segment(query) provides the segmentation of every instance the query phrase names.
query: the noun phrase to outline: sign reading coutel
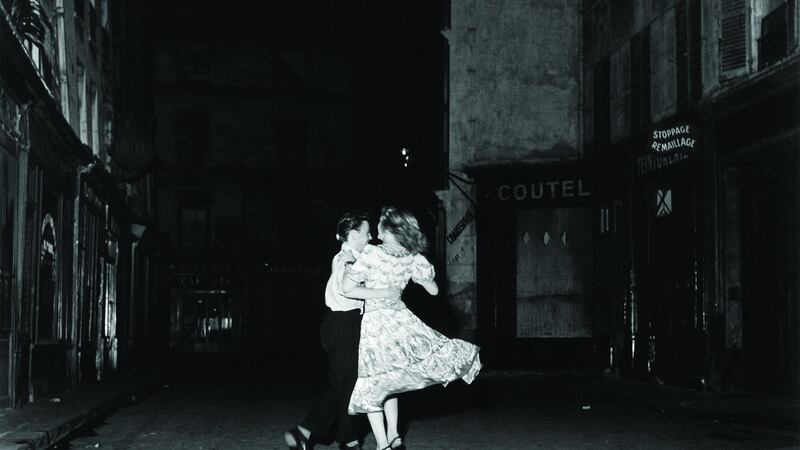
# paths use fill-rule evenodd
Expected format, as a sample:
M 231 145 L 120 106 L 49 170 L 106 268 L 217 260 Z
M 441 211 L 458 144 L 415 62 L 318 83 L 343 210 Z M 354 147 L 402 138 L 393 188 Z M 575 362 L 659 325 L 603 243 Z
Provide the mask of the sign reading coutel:
M 572 179 L 548 181 L 536 181 L 528 183 L 504 184 L 497 186 L 496 191 L 496 199 L 502 202 L 534 200 L 549 200 L 582 198 L 591 196 L 591 192 L 585 187 L 583 179 Z

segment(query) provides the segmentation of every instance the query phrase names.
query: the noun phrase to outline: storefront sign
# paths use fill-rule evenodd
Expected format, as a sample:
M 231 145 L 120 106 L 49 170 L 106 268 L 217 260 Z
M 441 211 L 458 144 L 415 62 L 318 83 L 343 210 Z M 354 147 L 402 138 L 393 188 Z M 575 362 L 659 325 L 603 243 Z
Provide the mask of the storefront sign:
M 588 188 L 587 184 L 583 178 L 574 178 L 576 179 L 536 181 L 526 183 L 500 184 L 494 191 L 493 196 L 501 202 L 507 202 L 533 200 L 550 200 L 563 199 L 586 198 L 592 196 Z
M 663 154 L 682 149 L 687 150 L 691 150 L 695 149 L 696 141 L 692 134 L 692 125 L 678 125 L 680 126 L 671 127 L 667 129 L 654 130 L 651 136 L 650 149 L 657 154 Z
M 698 142 L 699 130 L 694 125 L 683 123 L 653 130 L 650 137 L 647 153 L 635 160 L 635 171 L 637 175 L 643 175 L 669 167 L 688 159 L 691 154 L 698 150 L 700 146 Z
M 460 235 L 468 225 L 474 221 L 474 215 L 472 211 L 467 211 L 460 221 L 456 225 L 452 231 L 448 234 L 447 239 L 448 243 L 452 244 Z
M 177 286 L 183 288 L 191 288 L 195 289 L 202 288 L 226 288 L 231 286 L 232 284 L 230 277 L 226 275 L 218 274 L 199 274 L 181 273 L 176 276 Z

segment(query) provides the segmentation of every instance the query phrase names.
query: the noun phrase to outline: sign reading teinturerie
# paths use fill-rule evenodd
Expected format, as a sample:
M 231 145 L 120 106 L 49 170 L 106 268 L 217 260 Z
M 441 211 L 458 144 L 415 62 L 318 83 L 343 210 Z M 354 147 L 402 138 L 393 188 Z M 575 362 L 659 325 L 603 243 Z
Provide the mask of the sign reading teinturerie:
M 698 129 L 692 124 L 678 124 L 672 126 L 654 129 L 650 136 L 647 154 L 636 159 L 635 170 L 638 175 L 642 175 L 674 165 L 689 158 L 689 155 L 699 149 L 698 136 Z

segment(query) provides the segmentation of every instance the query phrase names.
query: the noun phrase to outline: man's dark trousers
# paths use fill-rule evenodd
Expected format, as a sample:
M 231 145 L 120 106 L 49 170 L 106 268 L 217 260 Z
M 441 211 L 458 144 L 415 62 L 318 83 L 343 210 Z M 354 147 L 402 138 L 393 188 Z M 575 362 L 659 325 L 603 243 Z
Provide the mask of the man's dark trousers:
M 347 408 L 357 377 L 358 353 L 360 334 L 361 315 L 359 309 L 343 312 L 328 310 L 321 324 L 320 334 L 321 343 L 328 359 L 328 383 L 319 400 L 300 425 L 321 436 L 328 436 L 336 424 L 335 438 L 341 445 L 357 440 L 359 436 L 359 425 L 362 419 L 361 415 L 348 415 Z

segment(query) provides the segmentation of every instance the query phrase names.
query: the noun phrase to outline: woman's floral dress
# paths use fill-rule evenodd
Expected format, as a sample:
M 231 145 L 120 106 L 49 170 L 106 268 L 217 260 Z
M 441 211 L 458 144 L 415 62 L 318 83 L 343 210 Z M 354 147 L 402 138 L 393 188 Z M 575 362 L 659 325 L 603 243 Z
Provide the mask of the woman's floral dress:
M 410 311 L 400 299 L 367 299 L 361 326 L 358 363 L 358 376 L 349 404 L 348 410 L 350 414 L 373 412 L 383 410 L 383 403 L 388 395 L 416 390 L 435 384 L 446 384 L 461 377 L 467 384 L 472 382 L 481 368 L 478 347 L 466 341 L 448 338 L 429 327 Z M 380 246 L 367 245 L 356 262 L 351 267 L 346 275 L 357 282 L 364 282 L 367 288 L 404 288 L 410 279 L 419 282 L 433 280 L 435 272 L 432 264 L 421 254 L 413 255 L 404 250 Z

